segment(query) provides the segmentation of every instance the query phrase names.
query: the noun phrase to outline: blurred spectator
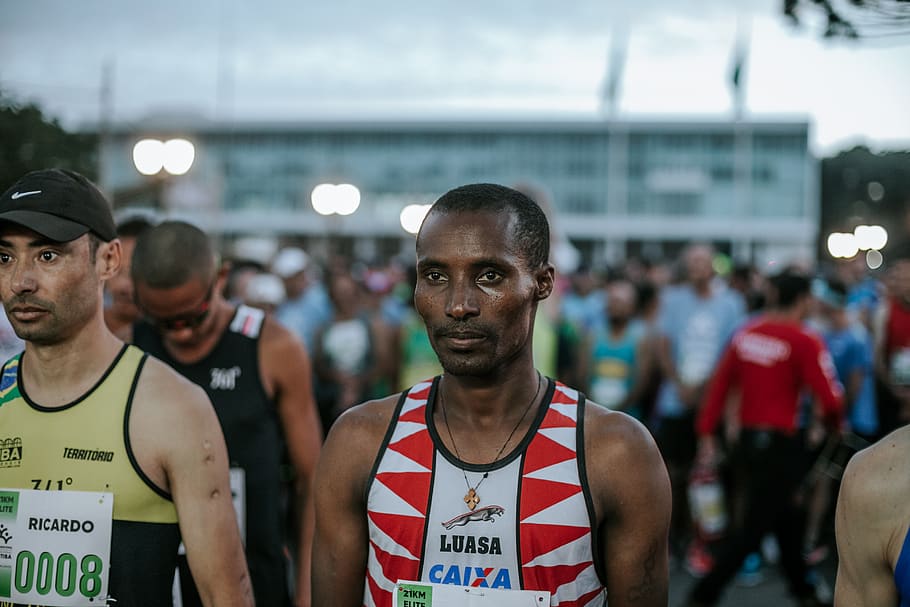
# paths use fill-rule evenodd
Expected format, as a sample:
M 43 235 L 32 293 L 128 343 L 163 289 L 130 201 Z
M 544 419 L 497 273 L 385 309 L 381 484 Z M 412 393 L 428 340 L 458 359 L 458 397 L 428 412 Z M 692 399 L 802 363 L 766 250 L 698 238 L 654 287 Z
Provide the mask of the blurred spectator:
M 338 416 L 350 407 L 370 398 L 372 384 L 380 372 L 383 359 L 381 329 L 378 317 L 364 310 L 365 287 L 346 271 L 337 269 L 328 275 L 328 292 L 332 307 L 332 319 L 319 330 L 314 338 L 313 356 L 315 373 L 317 377 L 317 401 L 324 428 L 326 432 Z
M 413 294 L 416 283 L 416 268 L 412 265 L 408 270 L 408 281 L 405 285 L 409 295 L 402 299 L 409 304 L 399 328 L 399 334 L 394 359 L 399 363 L 395 373 L 397 389 L 404 390 L 425 380 L 434 377 L 443 371 L 430 342 L 425 324 L 414 308 L 413 301 Z
M 763 278 L 756 269 L 754 265 L 749 263 L 737 263 L 733 267 L 728 280 L 728 283 L 731 289 L 739 293 L 746 305 L 747 311 L 750 315 L 759 311 L 764 307 L 765 301 Z
M 876 372 L 883 386 L 879 410 L 880 432 L 884 434 L 910 421 L 910 240 L 890 246 L 888 252 L 889 266 L 887 270 L 887 295 L 874 322 L 875 330 Z
M 873 360 L 873 347 L 871 335 L 862 322 L 848 313 L 849 294 L 845 285 L 837 279 L 816 280 L 813 284 L 813 293 L 818 301 L 818 327 L 832 356 L 837 375 L 845 390 L 846 416 L 848 424 L 846 429 L 872 443 L 880 437 L 874 383 Z
M 721 540 L 710 572 L 696 584 L 690 595 L 690 607 L 714 605 L 747 556 L 758 549 L 764 534 L 773 532 L 780 547 L 781 562 L 791 594 L 805 607 L 822 606 L 808 575 L 802 552 L 805 524 L 796 496 L 804 476 L 804 447 L 796 427 L 801 390 L 808 386 L 822 403 L 820 415 L 829 429 L 838 430 L 841 421 L 843 393 L 824 342 L 803 327 L 811 302 L 809 277 L 789 270 L 773 278 L 775 307 L 738 331 L 726 349 L 713 377 L 703 406 L 698 416 L 698 462 L 717 465 L 719 450 L 716 437 L 731 395 L 735 395 L 734 413 L 740 430 L 730 455 L 734 483 L 743 497 L 744 512 Z
M 253 277 L 265 272 L 265 266 L 256 261 L 240 259 L 230 261 L 225 288 L 224 297 L 230 302 L 236 304 L 246 303 L 246 294 L 249 282 Z M 284 286 L 282 280 L 282 291 L 284 291 Z
M 569 276 L 569 288 L 562 296 L 562 320 L 573 326 L 578 334 L 587 335 L 604 326 L 604 318 L 607 294 L 600 283 L 600 279 L 590 267 L 583 265 Z
M 277 275 L 262 272 L 252 275 L 246 283 L 243 300 L 247 305 L 261 309 L 271 314 L 285 301 L 286 295 L 283 281 Z
M 20 353 L 24 350 L 24 343 L 16 334 L 9 321 L 4 308 L 0 305 L 0 357 L 3 362 Z
M 120 269 L 117 275 L 105 283 L 105 288 L 108 295 L 108 304 L 105 309 L 104 316 L 105 322 L 112 333 L 123 339 L 129 336 L 132 325 L 142 317 L 142 313 L 136 305 L 134 301 L 133 283 L 131 277 L 131 260 L 136 240 L 139 236 L 154 225 L 151 219 L 144 216 L 133 216 L 122 220 L 116 225 L 118 237 L 121 241 L 122 251 L 122 261 Z
M 882 287 L 877 279 L 871 275 L 864 255 L 858 255 L 848 260 L 837 260 L 837 277 L 847 287 L 847 310 L 868 328 L 871 330 L 875 313 L 881 303 Z
M 650 362 L 646 366 L 646 374 L 643 380 L 644 387 L 640 400 L 642 408 L 642 419 L 653 432 L 655 422 L 654 417 L 655 403 L 662 378 L 659 360 L 660 334 L 658 323 L 658 317 L 660 301 L 660 294 L 656 286 L 646 277 L 635 283 L 637 306 L 636 314 L 643 329 L 642 348 L 645 358 Z
M 274 238 L 267 236 L 249 236 L 239 238 L 234 242 L 230 249 L 231 253 L 230 256 L 232 260 L 243 262 L 250 262 L 261 268 L 266 268 L 278 252 L 278 245 Z
M 686 489 L 696 451 L 696 440 L 694 422 L 696 410 L 722 349 L 744 318 L 745 312 L 741 296 L 715 281 L 712 247 L 704 244 L 692 244 L 685 251 L 683 257 L 686 280 L 682 285 L 666 287 L 662 293 L 658 323 L 660 334 L 658 353 L 663 379 L 657 398 L 657 438 L 670 474 L 674 500 L 671 545 L 677 558 L 681 557 L 691 535 L 691 524 Z M 691 571 L 703 572 L 708 568 L 707 556 L 702 546 L 694 542 L 686 558 Z
M 287 300 L 276 310 L 276 319 L 299 336 L 312 352 L 316 333 L 331 317 L 331 304 L 324 287 L 319 280 L 309 256 L 301 249 L 294 247 L 288 247 L 279 251 L 271 265 L 272 272 L 284 280 Z
M 642 322 L 634 318 L 637 305 L 637 291 L 632 283 L 624 279 L 611 282 L 606 288 L 606 321 L 593 328 L 583 342 L 579 356 L 583 389 L 593 402 L 611 409 L 623 411 L 641 420 L 642 416 L 641 399 L 646 388 L 645 380 L 649 375 L 650 362 L 645 345 L 646 328 Z
M 847 459 L 857 450 L 875 441 L 878 434 L 878 425 L 873 364 L 872 340 L 864 324 L 847 312 L 848 291 L 845 285 L 838 279 L 816 279 L 811 286 L 816 302 L 816 313 L 812 324 L 821 334 L 830 352 L 838 379 L 844 388 L 847 422 L 843 429 L 843 441 L 838 434 L 825 436 L 823 427 L 810 426 L 809 446 L 815 463 L 811 476 L 803 483 L 810 495 L 804 551 L 808 564 L 813 565 L 823 559 L 829 551 L 823 541 L 833 538 L 833 525 L 829 524 L 830 507 L 835 495 L 835 482 L 839 478 Z

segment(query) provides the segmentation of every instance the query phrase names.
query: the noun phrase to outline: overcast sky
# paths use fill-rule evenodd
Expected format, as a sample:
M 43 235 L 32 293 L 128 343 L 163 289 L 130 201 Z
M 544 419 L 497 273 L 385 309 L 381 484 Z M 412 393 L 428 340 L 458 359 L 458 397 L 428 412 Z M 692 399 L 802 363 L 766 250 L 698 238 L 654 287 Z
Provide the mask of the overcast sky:
M 750 44 L 744 75 L 746 116 L 758 119 L 807 118 L 813 123 L 813 148 L 825 155 L 861 142 L 875 149 L 910 149 L 910 37 L 863 42 L 824 41 L 818 33 L 822 25 L 810 2 L 805 6 L 806 26 L 795 30 L 780 13 L 781 0 L 575 0 L 564 3 L 540 0 L 403 1 L 224 0 L 135 2 L 131 0 L 0 0 L 0 87 L 20 99 L 37 101 L 70 126 L 99 119 L 103 65 L 110 64 L 113 118 L 128 122 L 153 113 L 187 113 L 218 120 L 281 120 L 331 118 L 598 118 L 613 38 L 626 31 L 627 43 L 618 106 L 618 117 L 655 119 L 689 117 L 727 119 L 733 114 L 729 78 L 737 29 L 748 33 Z

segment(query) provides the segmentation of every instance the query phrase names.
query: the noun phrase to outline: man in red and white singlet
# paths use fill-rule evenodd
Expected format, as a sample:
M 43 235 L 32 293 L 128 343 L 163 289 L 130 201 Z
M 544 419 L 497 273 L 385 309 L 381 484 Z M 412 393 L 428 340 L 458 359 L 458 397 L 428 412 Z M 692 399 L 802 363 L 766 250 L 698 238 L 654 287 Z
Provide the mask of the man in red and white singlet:
M 587 404 L 582 394 L 536 372 L 532 353 L 532 331 L 538 303 L 552 293 L 555 272 L 549 261 L 549 230 L 545 215 L 533 201 L 511 189 L 489 183 L 459 187 L 442 196 L 429 211 L 418 236 L 415 305 L 445 372 L 402 393 L 363 404 L 347 411 L 334 425 L 325 445 L 316 480 L 317 521 L 313 560 L 313 605 L 389 607 L 397 605 L 396 584 L 404 580 L 431 584 L 440 597 L 451 587 L 514 598 L 533 591 L 549 592 L 551 607 L 603 606 L 608 593 L 611 607 L 668 604 L 667 538 L 670 510 L 669 482 L 656 446 L 642 425 L 627 415 Z

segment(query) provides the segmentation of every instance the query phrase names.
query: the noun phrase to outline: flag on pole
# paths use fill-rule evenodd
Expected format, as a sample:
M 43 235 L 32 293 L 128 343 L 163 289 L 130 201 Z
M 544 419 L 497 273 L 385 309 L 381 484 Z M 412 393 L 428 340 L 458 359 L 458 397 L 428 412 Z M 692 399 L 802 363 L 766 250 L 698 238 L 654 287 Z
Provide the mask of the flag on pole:
M 624 68 L 627 42 L 627 38 L 624 32 L 614 30 L 612 37 L 610 50 L 608 60 L 608 73 L 603 92 L 603 100 L 604 108 L 610 115 L 614 115 L 616 112 Z
M 734 111 L 737 118 L 742 117 L 744 102 L 744 97 L 745 71 L 749 48 L 749 43 L 748 28 L 738 27 L 736 41 L 735 39 L 730 76 L 733 98 Z

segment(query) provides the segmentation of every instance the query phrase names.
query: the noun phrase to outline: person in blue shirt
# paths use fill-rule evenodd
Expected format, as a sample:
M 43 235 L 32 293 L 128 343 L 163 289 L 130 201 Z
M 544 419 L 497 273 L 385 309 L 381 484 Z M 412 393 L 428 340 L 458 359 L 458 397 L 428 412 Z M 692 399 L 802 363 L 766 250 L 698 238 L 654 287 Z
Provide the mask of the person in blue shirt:
M 667 465 L 673 487 L 673 520 L 671 528 L 671 545 L 677 557 L 681 556 L 692 533 L 686 494 L 686 488 L 696 453 L 695 412 L 724 347 L 736 329 L 745 318 L 745 304 L 741 295 L 717 280 L 713 264 L 714 249 L 707 244 L 692 244 L 685 251 L 683 257 L 686 281 L 682 284 L 665 288 L 660 299 L 658 318 L 658 339 L 657 354 L 663 378 L 656 400 L 656 431 L 657 441 Z M 704 573 L 709 567 L 696 542 L 686 559 L 697 573 Z
M 593 331 L 583 343 L 580 356 L 585 394 L 595 402 L 609 409 L 623 411 L 642 421 L 641 401 L 649 371 L 648 351 L 645 347 L 646 330 L 644 324 L 635 317 L 637 302 L 636 288 L 630 281 L 622 279 L 611 282 L 607 287 L 606 323 Z

